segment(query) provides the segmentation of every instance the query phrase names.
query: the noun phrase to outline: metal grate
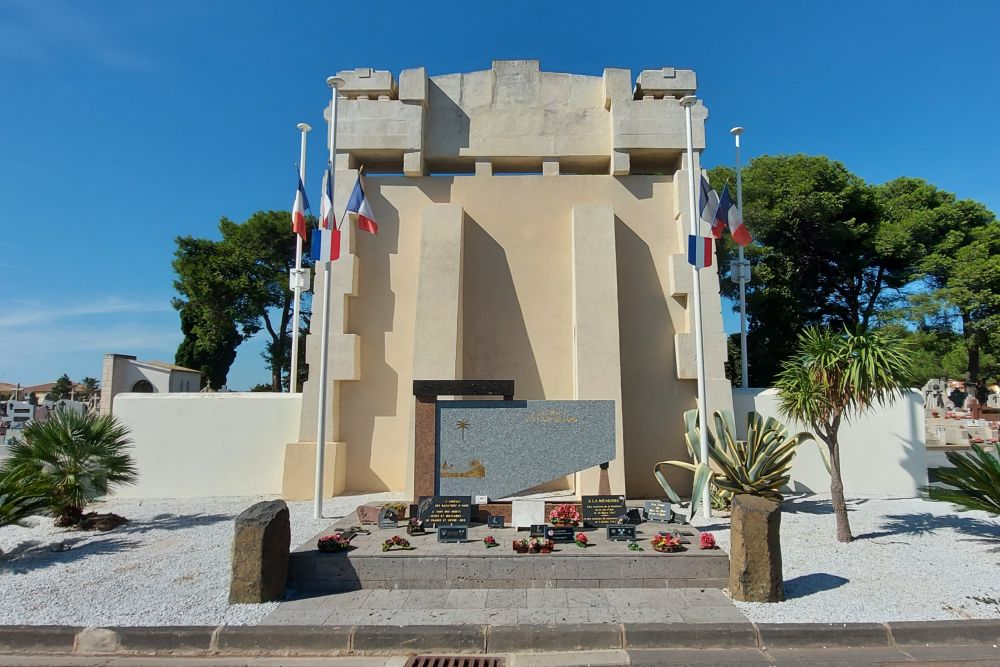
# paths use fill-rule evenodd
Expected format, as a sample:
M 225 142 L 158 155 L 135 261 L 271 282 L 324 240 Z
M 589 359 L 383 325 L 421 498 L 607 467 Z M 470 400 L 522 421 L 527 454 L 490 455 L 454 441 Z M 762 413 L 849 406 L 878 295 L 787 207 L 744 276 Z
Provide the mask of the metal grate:
M 505 658 L 482 656 L 433 656 L 421 655 L 412 657 L 406 662 L 405 667 L 505 667 Z

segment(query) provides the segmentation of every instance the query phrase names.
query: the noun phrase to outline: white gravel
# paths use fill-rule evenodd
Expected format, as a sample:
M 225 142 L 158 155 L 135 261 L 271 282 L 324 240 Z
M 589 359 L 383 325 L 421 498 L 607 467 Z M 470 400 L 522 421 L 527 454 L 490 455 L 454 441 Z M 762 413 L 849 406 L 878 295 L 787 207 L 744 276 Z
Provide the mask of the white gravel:
M 80 532 L 54 528 L 50 518 L 34 517 L 25 522 L 31 527 L 10 526 L 0 529 L 0 625 L 25 624 L 57 624 L 93 626 L 256 624 L 278 604 L 231 605 L 227 604 L 234 517 L 254 503 L 268 498 L 230 497 L 222 498 L 154 500 L 113 500 L 88 508 L 102 512 L 114 512 L 131 519 L 130 523 L 108 533 Z M 312 519 L 312 502 L 289 503 L 293 548 L 364 502 L 396 499 L 395 493 L 340 496 L 326 501 L 323 521 Z M 64 542 L 70 547 L 67 551 L 53 552 L 51 546 Z
M 980 618 L 1000 618 L 1000 520 L 981 512 L 958 512 L 952 505 L 919 499 L 857 498 L 848 500 L 849 516 L 855 541 L 844 545 L 835 538 L 835 522 L 827 495 L 786 498 L 780 523 L 786 602 L 774 604 L 735 602 L 739 609 L 753 622 L 870 622 Z M 721 548 L 729 549 L 728 519 L 696 519 L 695 523 L 714 533 Z

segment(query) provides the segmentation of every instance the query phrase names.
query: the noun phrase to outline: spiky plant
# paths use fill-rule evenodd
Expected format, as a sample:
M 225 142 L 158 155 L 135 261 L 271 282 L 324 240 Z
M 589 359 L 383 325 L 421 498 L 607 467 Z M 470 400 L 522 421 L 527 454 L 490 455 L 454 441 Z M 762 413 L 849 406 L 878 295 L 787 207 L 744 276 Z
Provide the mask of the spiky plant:
M 44 510 L 48 505 L 48 500 L 45 496 L 44 491 L 39 485 L 29 486 L 14 484 L 7 480 L 0 479 L 0 527 L 17 523 Z
M 972 444 L 972 453 L 968 455 L 956 452 L 946 452 L 947 459 L 954 467 L 937 470 L 938 480 L 952 488 L 929 486 L 924 488 L 931 500 L 952 503 L 966 510 L 980 510 L 995 515 L 1000 514 L 1000 454 L 995 453 L 991 454 L 987 449 L 977 444 Z
M 110 415 L 99 416 L 91 413 L 80 414 L 73 411 L 59 409 L 45 422 L 32 422 L 22 431 L 23 439 L 14 440 L 9 448 L 9 455 L 0 468 L 0 484 L 41 489 L 59 525 L 73 525 L 79 522 L 85 507 L 98 498 L 112 493 L 115 487 L 136 483 L 137 470 L 129 452 L 131 442 L 128 428 Z
M 697 410 L 690 410 L 684 413 L 686 446 L 694 462 L 676 461 L 663 461 L 654 465 L 654 474 L 670 499 L 679 504 L 680 499 L 667 481 L 661 469 L 665 466 L 679 467 L 694 472 L 692 499 L 700 498 L 707 483 L 718 489 L 718 495 L 730 499 L 736 494 L 750 494 L 781 500 L 780 490 L 787 482 L 796 448 L 805 441 L 814 439 L 811 434 L 803 432 L 790 437 L 784 424 L 773 418 L 764 418 L 755 412 L 747 413 L 747 438 L 744 442 L 736 438 L 735 419 L 730 411 L 716 411 L 714 415 L 715 432 L 710 428 L 707 435 L 710 464 L 702 463 L 699 456 L 700 436 Z M 691 507 L 693 515 L 699 504 L 693 500 Z

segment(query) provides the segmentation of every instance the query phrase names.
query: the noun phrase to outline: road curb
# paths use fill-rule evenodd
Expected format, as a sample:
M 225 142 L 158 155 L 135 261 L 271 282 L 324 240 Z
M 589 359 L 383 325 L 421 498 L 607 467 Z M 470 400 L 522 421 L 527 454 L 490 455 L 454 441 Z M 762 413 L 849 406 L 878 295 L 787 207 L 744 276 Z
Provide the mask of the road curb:
M 328 626 L 174 626 L 87 628 L 68 626 L 0 626 L 0 654 L 106 656 L 110 655 L 157 656 L 223 656 L 408 655 L 416 653 L 541 653 L 557 651 L 595 651 L 645 649 L 709 649 L 764 648 L 772 649 L 865 648 L 912 646 L 1000 645 L 1000 619 L 979 620 L 834 624 L 668 623 L 520 625 Z

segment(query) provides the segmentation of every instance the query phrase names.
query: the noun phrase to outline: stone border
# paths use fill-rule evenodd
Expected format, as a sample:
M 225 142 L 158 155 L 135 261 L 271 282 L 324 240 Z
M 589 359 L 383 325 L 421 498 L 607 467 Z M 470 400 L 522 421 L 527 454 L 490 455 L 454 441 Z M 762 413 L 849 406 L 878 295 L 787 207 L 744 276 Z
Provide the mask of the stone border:
M 0 626 L 0 655 L 33 654 L 74 655 L 220 656 L 408 655 L 418 652 L 444 652 L 469 654 L 650 649 L 740 649 L 893 648 L 898 647 L 1000 645 L 1000 618 L 950 621 L 834 624 L 672 623 L 577 624 L 496 626 L 478 625 L 387 626 L 176 626 L 83 628 L 68 626 Z

